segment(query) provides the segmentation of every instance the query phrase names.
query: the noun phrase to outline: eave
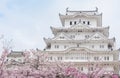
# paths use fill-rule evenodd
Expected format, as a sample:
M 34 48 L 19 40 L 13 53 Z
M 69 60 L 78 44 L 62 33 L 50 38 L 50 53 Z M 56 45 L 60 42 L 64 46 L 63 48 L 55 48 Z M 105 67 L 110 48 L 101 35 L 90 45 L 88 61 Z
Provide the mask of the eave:
M 81 31 L 84 32 L 91 32 L 96 31 L 94 32 L 98 31 L 104 33 L 105 33 L 106 36 L 110 36 L 109 35 L 108 31 L 109 33 L 109 27 L 101 27 L 91 28 L 93 27 L 85 28 L 71 28 L 73 27 L 66 28 L 60 27 L 58 28 L 54 27 L 50 27 L 52 31 L 52 32 L 55 36 L 57 33 L 64 32 L 72 32 L 70 31 L 75 32 Z
M 103 51 L 93 50 L 83 47 L 78 47 L 80 48 L 75 47 L 71 47 L 67 49 L 62 51 L 43 51 L 44 53 L 53 54 L 60 54 L 58 55 L 62 54 L 66 54 L 77 53 L 90 54 L 88 55 L 92 54 L 90 55 L 97 54 L 118 54 L 120 52 L 118 50 L 108 51 Z
M 113 45 L 115 41 L 115 39 L 114 38 L 105 40 L 55 40 L 48 38 L 49 39 L 44 38 L 44 42 L 45 40 L 46 44 L 57 43 L 79 43 L 77 44 L 82 43 L 99 43 L 97 42 L 104 43 L 109 43 Z

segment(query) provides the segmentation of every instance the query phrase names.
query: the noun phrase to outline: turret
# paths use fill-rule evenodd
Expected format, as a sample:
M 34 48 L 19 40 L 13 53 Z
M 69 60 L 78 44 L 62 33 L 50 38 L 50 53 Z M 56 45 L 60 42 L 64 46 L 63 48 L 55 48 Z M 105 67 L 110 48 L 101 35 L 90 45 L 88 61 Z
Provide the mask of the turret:
M 59 14 L 60 19 L 62 24 L 62 26 L 67 27 L 68 27 L 79 24 L 80 23 L 84 25 L 86 25 L 92 27 L 102 27 L 102 13 L 98 13 L 98 9 L 96 7 L 96 10 L 88 11 L 76 11 L 68 10 L 68 7 L 66 10 L 66 14 L 65 15 L 61 14 Z

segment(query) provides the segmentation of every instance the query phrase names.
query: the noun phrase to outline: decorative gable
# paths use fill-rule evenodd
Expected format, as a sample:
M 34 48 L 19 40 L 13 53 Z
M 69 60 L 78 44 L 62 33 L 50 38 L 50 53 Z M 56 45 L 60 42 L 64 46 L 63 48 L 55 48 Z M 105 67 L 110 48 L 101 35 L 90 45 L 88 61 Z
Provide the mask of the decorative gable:
M 76 24 L 78 25 L 71 26 L 71 29 L 89 29 L 88 25 L 87 25 L 80 23 Z
M 61 33 L 59 34 L 52 39 L 54 40 L 71 40 L 68 36 L 63 33 Z
M 81 47 L 77 48 L 73 47 L 74 48 L 70 48 L 65 51 L 67 53 L 74 53 L 72 52 L 76 53 L 80 53 L 78 54 L 83 53 L 81 54 L 85 53 L 87 54 L 90 53 L 97 53 L 95 52 L 94 51 L 89 49 L 85 47 Z
M 89 15 L 85 13 L 74 13 L 76 14 L 72 16 L 74 17 L 89 17 Z
M 90 40 L 103 40 L 107 39 L 104 35 L 98 32 L 96 33 L 92 36 L 88 39 Z

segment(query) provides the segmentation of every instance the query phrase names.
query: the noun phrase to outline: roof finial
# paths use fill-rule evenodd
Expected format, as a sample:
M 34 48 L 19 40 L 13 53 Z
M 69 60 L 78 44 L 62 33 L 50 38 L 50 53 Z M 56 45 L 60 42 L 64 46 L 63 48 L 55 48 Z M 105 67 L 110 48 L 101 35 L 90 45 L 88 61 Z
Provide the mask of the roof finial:
M 69 15 L 67 13 L 69 8 L 67 6 L 66 11 L 66 15 Z
M 66 10 L 67 13 L 69 8 L 69 7 L 67 7 Z
M 96 7 L 96 12 L 98 12 L 98 7 Z

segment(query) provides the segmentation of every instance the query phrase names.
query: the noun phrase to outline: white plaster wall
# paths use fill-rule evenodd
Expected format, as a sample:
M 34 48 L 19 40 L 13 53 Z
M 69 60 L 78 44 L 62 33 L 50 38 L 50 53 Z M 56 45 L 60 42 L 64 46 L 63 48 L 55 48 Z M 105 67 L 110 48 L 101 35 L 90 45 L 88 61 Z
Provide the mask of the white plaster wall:
M 105 61 L 113 61 L 113 55 L 111 54 L 105 54 L 107 55 L 103 54 L 99 54 L 99 56 L 97 53 L 96 55 L 92 55 L 90 61 L 94 61 L 98 62 Z M 99 57 L 99 60 L 95 60 L 94 57 Z M 109 57 L 109 60 L 105 60 L 104 57 Z
M 108 51 L 108 43 L 92 43 L 94 44 L 90 43 L 89 44 L 85 44 L 88 45 L 87 47 L 92 50 L 103 51 Z M 104 45 L 104 48 L 100 48 L 100 45 Z M 92 45 L 94 45 L 94 48 L 92 48 Z M 84 45 L 84 46 L 85 46 L 85 45 Z
M 79 47 L 77 48 L 81 47 L 84 47 L 92 50 L 99 51 L 109 51 L 108 47 L 108 43 L 70 43 L 64 42 L 62 43 L 52 43 L 51 45 L 51 49 L 47 49 L 47 51 L 61 51 L 66 50 L 73 47 Z M 55 48 L 55 45 L 59 45 L 59 48 Z M 104 45 L 104 48 L 100 48 L 100 45 Z M 92 47 L 94 44 L 94 48 Z M 78 44 L 79 46 L 80 47 L 77 46 Z M 66 48 L 63 47 L 66 46 Z
M 106 71 L 114 71 L 114 68 L 111 66 L 108 66 L 104 67 Z
M 114 71 L 114 68 L 112 66 L 108 66 L 103 68 L 105 69 L 103 71 L 107 72 L 110 71 Z M 89 71 L 87 66 L 83 66 L 83 72 L 85 72 L 87 74 Z M 108 73 L 103 73 L 106 74 Z
M 62 51 L 67 49 L 71 47 L 75 47 L 76 44 L 66 43 L 62 42 L 64 43 L 52 43 L 51 45 L 51 49 L 46 50 L 48 51 Z M 59 45 L 59 48 L 55 48 L 55 45 Z M 63 47 L 66 46 L 66 48 Z
M 83 66 L 83 73 L 84 71 L 87 75 L 88 71 L 88 67 L 87 66 Z
M 93 62 L 94 61 L 98 62 L 105 61 L 103 62 L 108 61 L 113 61 L 113 55 L 111 54 L 98 54 L 100 55 L 96 54 L 90 54 L 86 55 L 88 54 L 74 53 L 63 54 L 65 53 L 61 54 L 52 54 L 48 55 L 51 57 L 51 55 L 53 59 L 50 61 L 57 61 L 70 62 Z M 104 57 L 108 57 L 109 55 L 109 60 L 105 60 Z M 99 59 L 97 60 L 94 59 L 94 57 L 99 57 Z M 58 60 L 58 57 L 62 57 L 62 60 Z M 77 58 L 76 59 L 76 57 L 77 57 Z M 82 57 L 82 58 L 81 59 L 81 57 Z
M 66 34 L 71 38 L 71 34 L 72 35 L 76 35 L 74 36 L 76 37 L 71 39 L 79 40 L 83 40 L 86 39 L 85 36 L 85 35 L 89 35 L 90 38 L 94 33 L 90 32 L 79 32 L 75 31 L 77 32 L 71 32 Z
M 93 55 L 86 55 L 88 56 L 89 56 L 89 60 L 85 59 L 87 60 L 76 59 L 78 60 L 74 59 L 74 57 L 84 57 L 82 56 L 86 57 L 87 56 L 83 54 L 77 53 L 76 53 L 72 52 L 74 53 L 63 54 L 65 53 L 61 54 L 63 53 L 59 54 L 51 54 L 48 56 L 52 56 L 52 60 L 48 60 L 52 62 L 58 61 L 57 62 L 61 61 L 59 62 L 75 62 L 73 63 L 77 62 L 81 63 L 82 62 L 94 62 L 92 61 L 100 63 L 98 62 L 102 61 L 102 62 L 107 60 L 104 60 L 105 55 L 106 56 L 109 56 L 109 61 L 113 61 L 113 55 L 111 54 L 105 54 L 107 55 L 103 54 L 101 54 L 97 55 L 99 54 Z M 81 72 L 88 73 L 89 72 L 88 68 L 90 67 L 93 67 L 91 66 L 88 67 L 88 65 L 84 65 L 84 66 L 79 66 L 79 70 L 81 67 L 83 67 L 83 71 L 80 70 Z M 104 71 L 114 71 L 114 70 L 113 66 L 106 66 L 108 67 L 104 67 Z M 94 58 L 95 56 L 101 58 L 101 60 L 99 60 L 95 61 Z M 62 57 L 62 60 L 58 60 L 58 57 Z M 69 59 L 67 58 L 66 60 L 66 57 L 70 57 L 68 58 L 73 57 L 73 59 Z M 108 60 L 106 61 L 108 62 Z

